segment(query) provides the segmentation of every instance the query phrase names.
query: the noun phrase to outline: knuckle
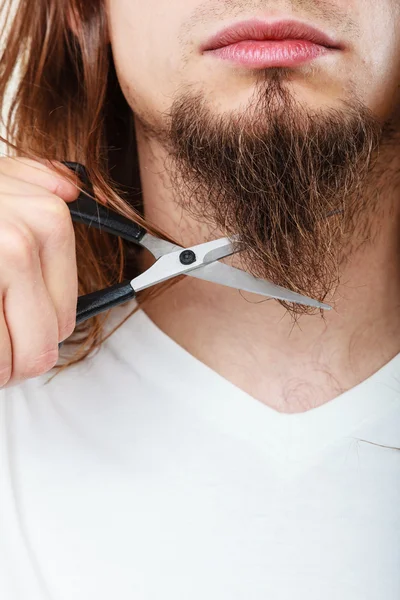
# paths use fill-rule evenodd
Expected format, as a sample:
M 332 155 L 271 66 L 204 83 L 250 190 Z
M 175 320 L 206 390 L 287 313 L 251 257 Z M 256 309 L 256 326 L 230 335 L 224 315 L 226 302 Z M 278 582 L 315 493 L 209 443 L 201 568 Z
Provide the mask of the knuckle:
M 38 251 L 38 247 L 35 238 L 28 228 L 21 224 L 17 225 L 10 223 L 0 222 L 0 249 L 2 260 L 6 259 L 9 265 L 19 268 L 29 267 L 33 263 Z
M 21 376 L 26 379 L 38 376 L 45 373 L 55 366 L 58 359 L 58 348 L 51 348 L 39 354 L 32 359 L 28 360 L 25 364 L 22 370 Z
M 62 224 L 65 220 L 68 224 L 71 219 L 67 203 L 63 199 L 53 194 L 51 195 L 47 195 L 42 198 L 42 205 L 43 209 L 44 217 L 46 217 L 51 224 Z
M 42 207 L 42 225 L 50 235 L 57 239 L 64 238 L 73 233 L 72 219 L 67 204 L 61 199 L 55 196 L 43 198 Z

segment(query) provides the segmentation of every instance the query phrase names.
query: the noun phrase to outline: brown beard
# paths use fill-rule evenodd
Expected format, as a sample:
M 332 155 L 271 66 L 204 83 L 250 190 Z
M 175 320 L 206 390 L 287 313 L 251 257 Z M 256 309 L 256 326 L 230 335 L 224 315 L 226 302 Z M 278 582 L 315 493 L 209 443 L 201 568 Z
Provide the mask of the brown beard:
M 208 223 L 225 235 L 239 234 L 244 250 L 240 255 L 240 266 L 253 274 L 323 302 L 339 283 L 339 269 L 349 252 L 349 248 L 361 230 L 366 240 L 370 232 L 367 223 L 372 200 L 363 195 L 382 133 L 382 127 L 370 112 L 360 103 L 355 101 L 344 103 L 342 108 L 311 112 L 301 107 L 281 81 L 282 71 L 262 84 L 248 110 L 218 116 L 212 112 L 201 94 L 185 94 L 174 101 L 169 117 L 169 127 L 158 133 L 168 151 L 167 169 L 178 203 L 197 220 Z M 313 311 L 303 305 L 285 305 L 294 314 Z

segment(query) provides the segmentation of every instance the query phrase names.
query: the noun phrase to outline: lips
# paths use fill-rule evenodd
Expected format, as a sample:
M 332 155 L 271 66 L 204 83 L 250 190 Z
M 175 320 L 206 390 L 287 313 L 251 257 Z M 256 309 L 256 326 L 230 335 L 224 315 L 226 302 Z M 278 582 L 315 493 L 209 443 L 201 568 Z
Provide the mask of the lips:
M 209 39 L 201 48 L 202 51 L 212 51 L 244 41 L 276 41 L 289 40 L 294 41 L 304 40 L 316 45 L 331 49 L 342 49 L 341 44 L 323 32 L 312 26 L 296 21 L 282 21 L 271 23 L 252 20 L 240 23 L 232 27 L 225 28 Z

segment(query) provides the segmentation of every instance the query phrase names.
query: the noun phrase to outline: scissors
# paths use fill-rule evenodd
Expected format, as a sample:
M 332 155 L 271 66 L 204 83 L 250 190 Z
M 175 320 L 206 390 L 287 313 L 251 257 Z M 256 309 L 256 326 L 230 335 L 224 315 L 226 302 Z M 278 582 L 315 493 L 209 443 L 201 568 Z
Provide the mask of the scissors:
M 156 262 L 143 273 L 131 280 L 127 280 L 104 289 L 79 297 L 77 304 L 76 325 L 96 315 L 136 297 L 139 291 L 180 275 L 185 275 L 273 298 L 319 308 L 330 310 L 330 306 L 284 288 L 218 261 L 241 250 L 238 236 L 226 237 L 186 248 L 156 237 L 137 224 L 91 198 L 83 191 L 76 200 L 67 204 L 73 221 L 104 231 L 144 247 L 154 256 Z M 66 166 L 76 173 L 93 197 L 93 189 L 84 166 L 79 163 L 63 161 Z

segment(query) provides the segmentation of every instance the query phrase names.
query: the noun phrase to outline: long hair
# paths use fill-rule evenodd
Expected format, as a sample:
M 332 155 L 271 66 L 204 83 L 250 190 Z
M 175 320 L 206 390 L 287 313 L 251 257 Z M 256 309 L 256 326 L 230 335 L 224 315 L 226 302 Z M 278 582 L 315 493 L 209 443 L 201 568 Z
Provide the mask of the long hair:
M 103 0 L 16 0 L 1 0 L 0 13 L 1 31 L 0 90 L 2 122 L 4 137 L 0 136 L 1 141 L 7 145 L 7 154 L 60 161 L 67 160 L 84 164 L 92 182 L 96 199 L 143 226 L 153 234 L 177 243 L 162 231 L 144 220 L 133 112 L 125 99 L 118 82 L 111 48 L 106 39 L 106 16 Z M 82 225 L 74 224 L 76 243 L 79 294 L 85 294 L 134 277 L 137 273 L 138 248 L 125 241 Z M 105 313 L 79 325 L 65 345 L 75 345 L 76 351 L 63 367 L 81 361 L 104 341 L 104 325 L 109 313 Z M 168 284 L 141 293 L 138 298 L 141 305 L 150 297 L 164 290 Z M 7 92 L 17 69 L 19 74 L 10 105 L 6 111 Z M 71 28 L 71 17 L 76 26 Z

